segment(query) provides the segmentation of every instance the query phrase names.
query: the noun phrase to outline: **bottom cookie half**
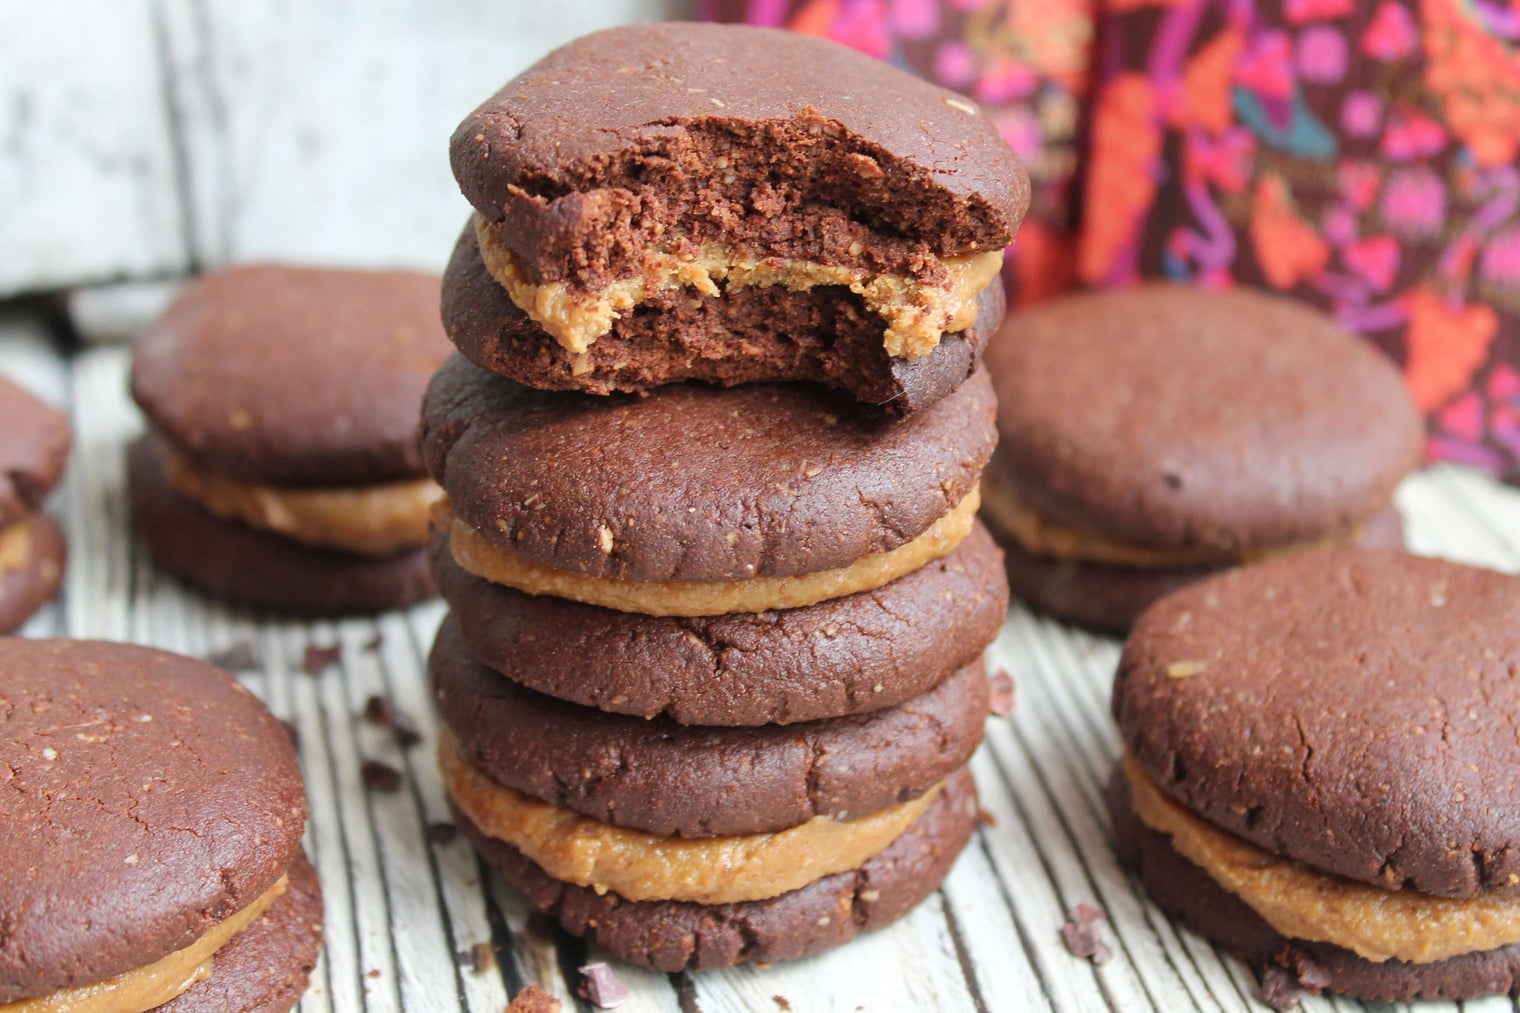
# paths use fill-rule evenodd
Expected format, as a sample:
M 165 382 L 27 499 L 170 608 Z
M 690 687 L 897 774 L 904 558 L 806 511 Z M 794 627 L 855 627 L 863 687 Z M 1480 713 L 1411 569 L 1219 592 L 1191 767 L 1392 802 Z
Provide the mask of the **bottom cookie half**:
M 1240 899 L 1220 886 L 1202 869 L 1174 850 L 1168 837 L 1144 825 L 1133 810 L 1129 785 L 1119 768 L 1109 784 L 1107 800 L 1120 860 L 1139 876 L 1148 894 L 1167 914 L 1186 927 L 1243 959 L 1262 980 L 1270 1002 L 1282 1009 L 1291 1004 L 1293 993 L 1326 990 L 1355 998 L 1378 1001 L 1457 1000 L 1504 994 L 1520 994 L 1520 943 L 1424 964 L 1392 960 L 1373 962 L 1334 944 L 1284 937 Z
M 388 557 L 370 557 L 305 545 L 209 514 L 171 488 L 149 443 L 140 440 L 128 450 L 128 482 L 133 524 L 156 562 L 165 569 L 219 597 L 288 613 L 329 614 L 374 612 L 407 605 L 436 594 L 423 548 Z
M 979 818 L 975 788 L 969 771 L 963 768 L 949 778 L 927 810 L 892 843 L 857 870 L 824 877 L 804 887 L 766 900 L 717 905 L 669 901 L 636 901 L 555 880 L 511 845 L 487 836 L 456 807 L 453 819 L 485 859 L 538 910 L 556 919 L 569 934 L 581 936 L 612 957 L 666 972 L 723 968 L 750 961 L 775 962 L 808 956 L 846 943 L 861 932 L 880 928 L 904 915 L 937 888 L 969 838 Z

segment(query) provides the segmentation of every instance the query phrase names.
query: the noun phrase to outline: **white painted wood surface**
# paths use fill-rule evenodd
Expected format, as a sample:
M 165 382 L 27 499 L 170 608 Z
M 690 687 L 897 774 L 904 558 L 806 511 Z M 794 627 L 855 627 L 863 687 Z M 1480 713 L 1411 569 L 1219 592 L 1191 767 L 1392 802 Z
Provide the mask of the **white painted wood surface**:
M 500 1013 L 510 992 L 534 980 L 574 1006 L 574 967 L 596 956 L 528 914 L 521 900 L 486 874 L 463 839 L 437 846 L 425 839 L 426 824 L 448 818 L 442 787 L 430 753 L 436 730 L 424 685 L 423 658 L 443 609 L 437 602 L 373 620 L 278 622 L 210 602 L 154 571 L 127 531 L 123 491 L 122 446 L 141 424 L 125 395 L 126 352 L 118 348 L 93 349 L 64 364 L 34 324 L 0 319 L 0 372 L 20 376 L 72 411 L 78 446 L 66 487 L 52 505 L 67 522 L 72 550 L 63 604 L 32 622 L 28 632 L 128 639 L 200 656 L 248 639 L 258 647 L 262 667 L 243 677 L 277 714 L 296 723 L 313 815 L 308 846 L 323 878 L 327 916 L 326 956 L 301 1007 L 308 1013 L 379 1011 Z M 1119 747 L 1107 711 L 1109 681 L 1119 652 L 1116 642 L 1077 633 L 1014 609 L 992 654 L 1018 681 L 1018 707 L 1012 719 L 989 721 L 987 742 L 973 762 L 984 808 L 990 815 L 940 891 L 898 925 L 819 958 L 771 967 L 672 977 L 620 966 L 634 996 L 623 1010 L 767 1011 L 783 996 L 793 1010 L 1138 1011 L 1263 1011 L 1251 976 L 1239 963 L 1170 925 L 1114 862 L 1100 792 Z M 1416 550 L 1520 571 L 1520 494 L 1463 469 L 1441 466 L 1410 479 L 1398 496 Z M 1115 959 L 1100 969 L 1067 953 L 1058 936 L 1065 912 L 1084 900 L 1105 908 Z M 356 715 L 373 693 L 385 693 L 424 726 L 425 743 L 406 753 Z M 1420 1009 L 1420 1013 L 1515 1013 L 1510 999 L 1405 1007 L 1311 998 L 1306 1013 Z M 358 765 L 371 756 L 403 769 L 406 785 L 394 795 L 364 789 Z M 299 671 L 306 644 L 342 643 L 341 663 L 316 677 Z M 499 969 L 477 975 L 454 956 L 487 939 L 502 946 Z
M 258 259 L 441 269 L 468 212 L 448 170 L 447 137 L 464 114 L 546 51 L 596 27 L 687 14 L 689 0 L 252 0 L 0 0 L 0 294 L 182 275 L 191 268 Z

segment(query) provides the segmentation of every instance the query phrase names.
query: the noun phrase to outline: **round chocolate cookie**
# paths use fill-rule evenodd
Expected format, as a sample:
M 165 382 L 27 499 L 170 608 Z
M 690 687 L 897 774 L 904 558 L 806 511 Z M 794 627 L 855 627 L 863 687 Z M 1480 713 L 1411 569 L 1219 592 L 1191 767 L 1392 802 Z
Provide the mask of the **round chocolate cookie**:
M 229 269 L 206 275 L 189 285 L 163 317 L 146 330 L 133 349 L 132 394 L 158 433 L 195 466 L 210 473 L 277 486 L 333 486 L 375 484 L 423 474 L 416 441 L 416 413 L 429 377 L 452 349 L 438 320 L 439 281 L 433 276 L 409 272 L 333 270 L 265 265 Z
M 979 818 L 975 789 L 968 769 L 954 773 L 921 817 L 885 849 L 854 872 L 836 874 L 768 900 L 719 905 L 666 901 L 629 901 L 612 892 L 604 893 L 554 880 L 513 846 L 486 836 L 455 806 L 455 823 L 488 862 L 538 910 L 557 920 L 570 935 L 583 936 L 599 951 L 618 959 L 667 972 L 711 970 L 751 961 L 770 962 L 800 958 L 845 944 L 861 932 L 881 928 L 905 914 L 937 888 L 976 827 Z
M 89 984 L 149 965 L 198 940 L 217 924 L 261 897 L 297 862 L 307 814 L 303 783 L 288 735 L 267 709 L 229 675 L 205 663 L 143 647 L 100 642 L 1 638 L 0 766 L 7 770 L 7 790 L 0 794 L 0 820 L 7 829 L 6 861 L 0 864 L 0 1002 L 11 1002 Z
M 1147 607 L 1174 591 L 1223 572 L 1224 567 L 1207 565 L 1183 567 L 1129 567 L 1089 561 L 1063 560 L 1028 553 L 1013 537 L 1001 536 L 997 539 L 1005 554 L 1005 567 L 1012 598 L 1043 614 L 1100 632 L 1124 634 Z M 1403 521 L 1395 508 L 1389 507 L 1368 521 L 1356 544 L 1367 548 L 1404 549 Z
M 898 421 L 820 386 L 748 385 L 724 389 L 695 384 L 660 387 L 645 396 L 598 396 L 538 391 L 484 370 L 455 355 L 438 371 L 424 399 L 422 437 L 427 468 L 448 494 L 454 513 L 484 537 L 546 566 L 633 581 L 734 581 L 760 576 L 789 576 L 846 566 L 871 553 L 887 552 L 917 537 L 971 492 L 995 442 L 993 389 L 981 373 L 932 406 Z
M 642 391 L 676 381 L 702 381 L 724 385 L 778 381 L 814 381 L 850 392 L 855 398 L 897 414 L 918 410 L 949 394 L 975 371 L 987 339 L 1002 322 L 1006 303 L 1001 283 L 994 282 L 980 293 L 976 324 L 963 331 L 945 335 L 931 354 L 911 359 L 886 355 L 882 320 L 856 296 L 833 285 L 798 293 L 781 287 L 743 287 L 715 296 L 666 289 L 645 310 L 623 316 L 583 354 L 571 353 L 536 324 L 485 269 L 473 228 L 465 228 L 444 275 L 442 313 L 448 335 L 471 362 L 532 387 L 603 394 Z
M 1237 955 L 1254 969 L 1269 989 L 1274 975 L 1292 991 L 1328 990 L 1378 1002 L 1448 1001 L 1520 992 L 1520 944 L 1424 963 L 1391 960 L 1376 963 L 1334 944 L 1286 938 L 1270 926 L 1261 916 L 1174 849 L 1166 836 L 1149 828 L 1133 812 L 1128 785 L 1122 773 L 1117 771 L 1106 792 L 1114 838 L 1122 863 L 1139 875 L 1149 895 L 1172 917 L 1199 934 Z
M 992 467 L 1029 507 L 1064 524 L 1130 545 L 1162 550 L 1208 550 L 1227 558 L 1239 551 L 1322 539 L 1366 520 L 1388 506 L 1396 484 L 1419 463 L 1424 429 L 1396 368 L 1370 345 L 1340 330 L 1331 318 L 1293 300 L 1245 290 L 1214 292 L 1156 283 L 1130 291 L 1075 295 L 1045 303 L 1011 317 L 985 356 L 998 395 L 1001 442 Z
M 306 989 L 321 948 L 323 916 L 322 897 L 316 871 L 304 853 L 298 852 L 288 871 L 288 889 L 261 918 L 238 934 L 215 954 L 212 977 L 193 984 L 176 998 L 153 1009 L 153 1013 L 289 1013 Z
M 428 666 L 441 719 L 455 735 L 463 755 L 479 771 L 516 790 L 601 822 L 663 836 L 724 837 L 781 831 L 820 816 L 864 816 L 918 796 L 966 763 L 981 740 L 988 711 L 988 684 L 981 662 L 974 662 L 911 701 L 867 714 L 778 727 L 711 728 L 679 725 L 669 719 L 613 715 L 534 693 L 471 658 L 454 621 L 445 619 L 432 650 Z
M 134 528 L 159 566 L 215 595 L 280 612 L 331 614 L 380 611 L 404 606 L 436 594 L 424 548 L 386 557 L 370 557 L 310 546 L 210 514 L 169 486 L 150 439 L 134 442 L 128 453 L 128 494 Z
M 798 33 L 740 26 L 669 23 L 632 25 L 587 35 L 553 52 L 502 88 L 461 123 L 451 140 L 451 164 L 462 191 L 481 216 L 510 226 L 503 232 L 515 252 L 545 276 L 614 274 L 651 246 L 712 238 L 767 256 L 823 258 L 832 253 L 872 264 L 1008 246 L 1029 204 L 1029 179 L 994 123 L 965 98 L 833 42 Z
M 67 552 L 63 531 L 55 520 L 47 514 L 38 513 L 27 523 L 27 558 L 18 568 L 10 570 L 0 569 L 0 635 L 16 630 L 42 606 L 53 598 L 62 582 Z
M 1164 793 L 1208 823 L 1317 870 L 1384 887 L 1439 897 L 1470 898 L 1501 890 L 1520 896 L 1520 743 L 1514 722 L 1520 699 L 1520 578 L 1444 561 L 1370 550 L 1336 549 L 1295 553 L 1187 587 L 1144 612 L 1126 644 L 1114 688 L 1113 708 L 1130 756 Z
M 71 443 L 71 431 L 65 416 L 15 383 L 0 376 L 0 529 L 7 528 L 39 510 L 44 499 L 63 476 Z
M 446 535 L 437 535 L 429 552 L 434 576 L 471 655 L 533 691 L 605 711 L 651 718 L 661 714 L 685 725 L 742 726 L 795 723 L 873 711 L 900 704 L 935 687 L 952 673 L 976 661 L 1001 627 L 1009 601 L 997 549 L 979 524 L 955 551 L 875 590 L 789 610 L 686 619 L 625 613 L 549 596 L 534 596 L 469 575 L 452 560 Z

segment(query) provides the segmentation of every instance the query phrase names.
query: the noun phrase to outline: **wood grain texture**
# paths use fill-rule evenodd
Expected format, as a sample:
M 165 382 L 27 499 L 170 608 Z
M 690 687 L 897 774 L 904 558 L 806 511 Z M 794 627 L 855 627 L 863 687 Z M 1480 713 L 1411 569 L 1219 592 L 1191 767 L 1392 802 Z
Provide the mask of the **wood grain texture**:
M 443 610 L 437 602 L 367 621 L 278 622 L 209 602 L 154 571 L 127 532 L 121 485 L 121 448 L 140 424 L 124 395 L 126 354 L 112 347 L 86 351 L 70 365 L 48 358 L 46 346 L 0 327 L 0 371 L 50 373 L 67 386 L 82 449 L 59 504 L 76 549 L 64 608 L 69 633 L 130 639 L 200 656 L 246 639 L 256 645 L 261 664 L 241 678 L 298 729 L 313 815 L 307 844 L 323 877 L 328 920 L 325 959 L 301 1008 L 306 1011 L 501 1011 L 510 993 L 534 980 L 575 1008 L 576 967 L 597 955 L 530 914 L 521 899 L 483 870 L 463 840 L 431 844 L 424 827 L 447 816 L 443 793 L 430 753 L 437 732 L 424 681 L 424 655 Z M 939 892 L 899 924 L 828 955 L 772 968 L 670 976 L 619 966 L 633 996 L 622 1010 L 779 1011 L 778 995 L 794 1010 L 1112 1011 L 1261 1011 L 1254 980 L 1239 963 L 1171 925 L 1117 866 L 1099 793 L 1119 747 L 1106 707 L 1118 643 L 1065 629 L 1014 609 L 989 659 L 1017 678 L 1018 706 L 1012 718 L 989 722 L 987 743 L 972 763 L 989 817 Z M 1440 465 L 1410 479 L 1399 493 L 1414 548 L 1520 572 L 1520 494 L 1463 469 Z M 1083 900 L 1105 908 L 1115 959 L 1100 969 L 1067 953 L 1058 934 L 1066 912 Z M 424 728 L 424 743 L 408 751 L 356 716 L 373 693 L 386 693 Z M 1515 1013 L 1510 999 L 1397 1007 L 1320 998 L 1304 1002 L 1306 1013 L 1407 1010 L 1422 1013 Z M 404 771 L 403 789 L 390 795 L 364 789 L 358 769 L 365 758 L 380 759 Z M 299 670 L 308 643 L 343 645 L 340 663 L 313 677 Z M 499 967 L 479 975 L 452 956 L 492 939 L 500 946 Z
M 469 209 L 450 176 L 446 142 L 455 125 L 478 103 L 551 48 L 598 27 L 689 13 L 684 0 L 599 0 L 595 3 L 544 4 L 479 0 L 388 0 L 384 3 L 211 0 L 60 0 L 42 5 L 0 0 L 0 249 L 0 294 L 175 275 L 225 263 L 267 259 L 366 266 L 401 265 L 441 271 Z

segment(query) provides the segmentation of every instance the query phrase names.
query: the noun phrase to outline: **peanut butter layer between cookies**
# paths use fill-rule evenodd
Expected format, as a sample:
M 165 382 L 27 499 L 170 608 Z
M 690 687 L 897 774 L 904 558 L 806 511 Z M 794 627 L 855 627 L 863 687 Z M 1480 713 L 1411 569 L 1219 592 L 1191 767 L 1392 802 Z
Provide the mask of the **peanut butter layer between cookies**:
M 522 794 L 491 779 L 470 765 L 447 730 L 440 736 L 439 759 L 449 796 L 482 832 L 512 845 L 555 879 L 633 900 L 674 900 L 712 905 L 762 900 L 792 891 L 827 876 L 856 869 L 884 849 L 922 815 L 941 786 L 937 785 L 917 798 L 850 821 L 824 815 L 779 832 L 730 837 L 691 839 L 659 836 L 606 824 Z
M 288 877 L 282 876 L 277 882 L 250 904 L 214 926 L 192 944 L 144 967 L 123 973 L 101 982 L 60 990 L 43 996 L 0 1005 L 0 1013 L 144 1013 L 168 1002 L 197 982 L 207 980 L 214 974 L 214 954 L 264 914 L 288 888 Z
M 730 288 L 781 286 L 796 292 L 823 286 L 844 286 L 864 298 L 867 308 L 885 320 L 884 345 L 888 355 L 895 358 L 919 358 L 932 352 L 944 334 L 962 331 L 975 324 L 978 294 L 998 276 L 1004 258 L 1001 249 L 942 259 L 948 280 L 938 285 L 901 275 L 875 274 L 861 269 L 786 258 L 758 258 L 741 254 L 728 243 L 701 243 L 690 256 L 654 249 L 645 253 L 639 274 L 618 280 L 591 294 L 559 282 L 535 283 L 518 257 L 497 235 L 498 227 L 477 214 L 474 223 L 481 256 L 489 272 L 518 306 L 569 351 L 579 355 L 612 329 L 614 321 L 661 290 L 686 287 L 708 296 L 720 295 L 720 282 Z
M 733 581 L 629 581 L 559 569 L 532 560 L 510 548 L 487 540 L 474 528 L 440 507 L 435 522 L 448 527 L 453 558 L 462 568 L 480 578 L 531 594 L 564 598 L 620 611 L 657 616 L 694 617 L 798 608 L 880 587 L 952 552 L 971 531 L 980 497 L 975 489 L 920 536 L 888 552 L 870 554 L 846 566 L 812 573 L 780 577 L 757 577 Z
M 1333 944 L 1379 964 L 1390 959 L 1414 963 L 1429 963 L 1520 943 L 1520 896 L 1495 895 L 1473 899 L 1439 898 L 1407 891 L 1390 891 L 1317 871 L 1292 859 L 1275 855 L 1217 828 L 1176 804 L 1127 755 L 1123 761 L 1136 815 L 1147 827 L 1170 837 L 1173 848 L 1238 897 L 1285 937 Z

